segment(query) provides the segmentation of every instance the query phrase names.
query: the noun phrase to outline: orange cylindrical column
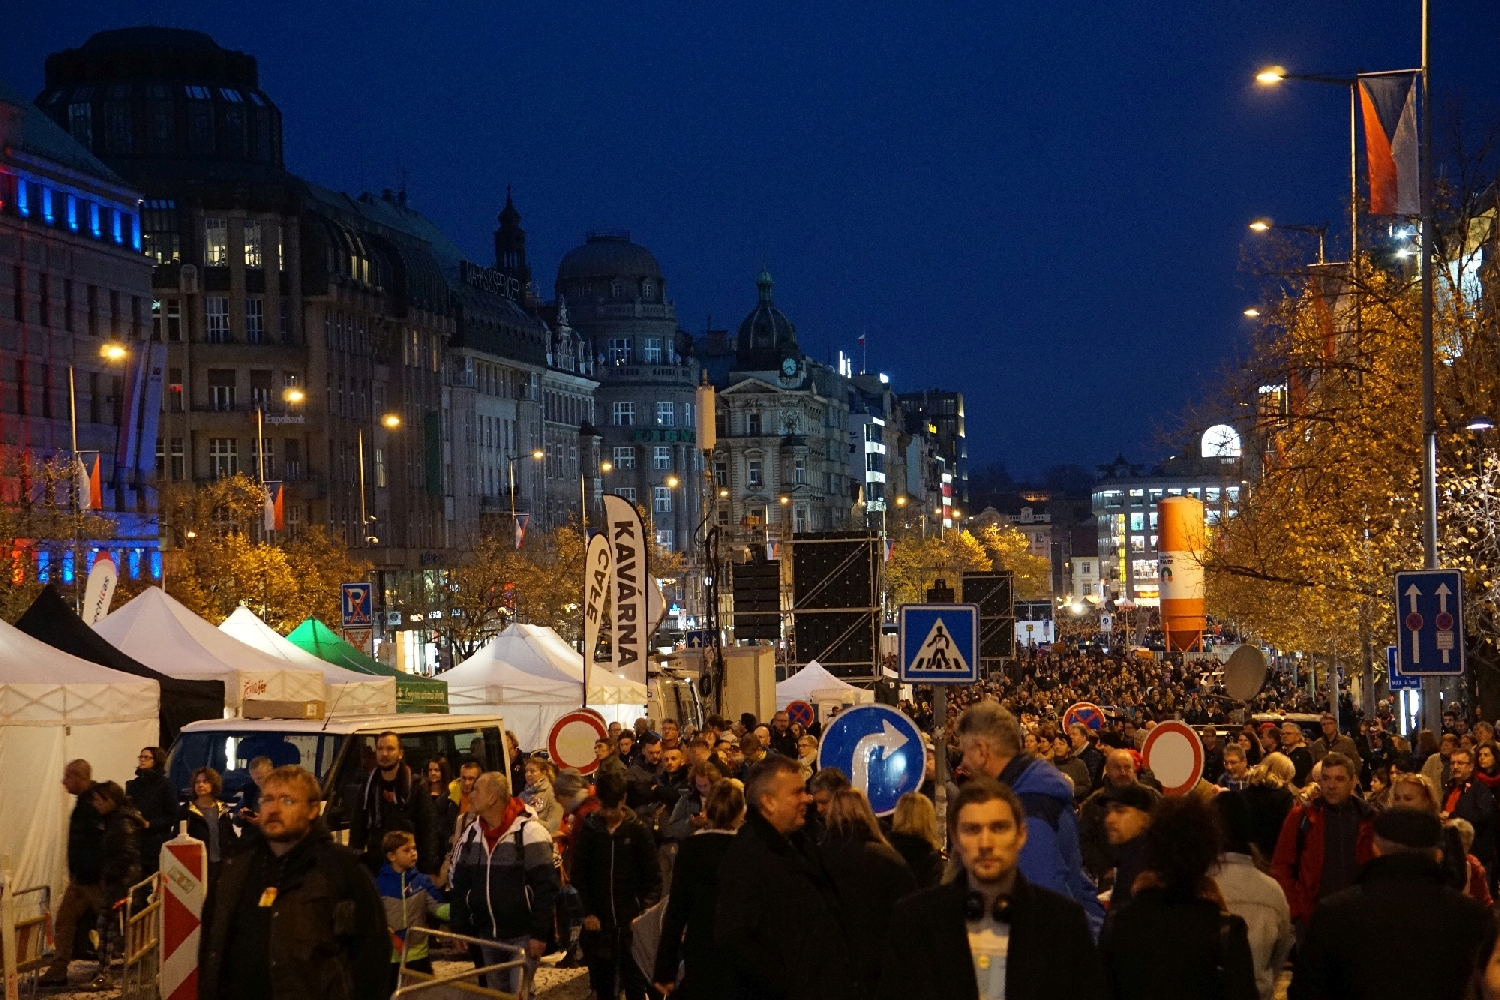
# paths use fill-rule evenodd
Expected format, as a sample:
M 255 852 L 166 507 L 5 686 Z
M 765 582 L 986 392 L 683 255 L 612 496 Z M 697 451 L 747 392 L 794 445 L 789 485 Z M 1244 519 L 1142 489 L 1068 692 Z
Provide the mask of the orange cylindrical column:
M 1158 503 L 1158 547 L 1161 617 L 1167 651 L 1185 651 L 1199 649 L 1206 624 L 1204 560 L 1205 548 L 1204 508 L 1199 500 L 1189 497 L 1166 497 Z

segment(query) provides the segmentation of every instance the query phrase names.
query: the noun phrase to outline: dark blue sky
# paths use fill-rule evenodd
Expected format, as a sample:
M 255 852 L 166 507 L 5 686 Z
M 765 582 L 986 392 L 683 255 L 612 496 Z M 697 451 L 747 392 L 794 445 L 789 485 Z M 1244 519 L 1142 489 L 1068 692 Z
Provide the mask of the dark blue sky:
M 820 358 L 868 333 L 869 368 L 888 372 L 898 388 L 955 387 L 966 393 L 970 455 L 1025 475 L 1050 464 L 1158 455 L 1155 432 L 1190 396 L 1211 392 L 1215 372 L 1236 347 L 1254 284 L 1239 267 L 1246 222 L 1263 213 L 1289 223 L 1339 218 L 1347 185 L 1347 91 L 1303 83 L 1258 89 L 1251 75 L 1268 62 L 1305 72 L 1401 68 L 1419 62 L 1419 0 L 1204 3 L 743 4 L 223 3 L 177 0 L 13 0 L 0 33 L 0 72 L 29 94 L 41 90 L 44 57 L 102 29 L 149 22 L 198 29 L 259 58 L 262 85 L 284 111 L 287 167 L 310 179 L 352 192 L 395 187 L 404 168 L 411 199 L 478 260 L 492 260 L 491 232 L 508 183 L 514 185 L 539 282 L 549 291 L 558 259 L 591 228 L 624 228 L 659 257 L 684 329 L 736 325 L 755 302 L 754 276 L 765 261 L 776 278 L 776 302 L 796 324 L 805 349 Z M 1457 90 L 1489 108 L 1500 94 L 1500 7 L 1491 0 L 1434 0 L 1435 90 Z

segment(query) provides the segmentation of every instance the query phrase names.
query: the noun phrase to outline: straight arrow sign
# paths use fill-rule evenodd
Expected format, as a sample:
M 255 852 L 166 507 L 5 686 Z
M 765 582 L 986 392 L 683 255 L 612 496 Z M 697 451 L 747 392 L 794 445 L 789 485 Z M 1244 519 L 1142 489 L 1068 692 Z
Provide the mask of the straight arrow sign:
M 1450 569 L 1404 571 L 1396 574 L 1394 591 L 1397 632 L 1398 673 L 1407 677 L 1430 675 L 1461 675 L 1465 670 L 1463 575 L 1460 571 Z
M 1404 621 L 1410 633 L 1411 645 L 1411 662 L 1418 665 L 1421 661 L 1420 654 L 1420 637 L 1423 620 L 1418 610 L 1418 602 L 1421 592 L 1416 585 L 1412 583 L 1405 592 L 1410 601 L 1410 610 Z

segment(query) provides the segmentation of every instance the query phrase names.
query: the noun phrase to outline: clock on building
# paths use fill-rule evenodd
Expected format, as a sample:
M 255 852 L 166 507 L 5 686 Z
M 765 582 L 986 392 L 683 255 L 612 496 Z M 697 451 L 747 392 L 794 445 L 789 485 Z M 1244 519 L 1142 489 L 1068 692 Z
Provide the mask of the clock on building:
M 797 361 L 793 358 L 787 358 L 782 362 L 781 369 L 783 377 L 790 378 L 796 374 L 797 370 Z
M 1232 426 L 1220 424 L 1207 429 L 1201 438 L 1201 455 L 1206 458 L 1237 458 L 1242 456 L 1241 438 Z

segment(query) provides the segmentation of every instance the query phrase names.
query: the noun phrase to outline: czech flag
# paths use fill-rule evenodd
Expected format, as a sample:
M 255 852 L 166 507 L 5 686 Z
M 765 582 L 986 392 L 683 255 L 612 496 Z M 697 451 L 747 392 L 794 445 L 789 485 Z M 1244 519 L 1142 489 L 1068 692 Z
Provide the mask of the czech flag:
M 515 546 L 518 551 L 521 547 L 524 540 L 527 525 L 530 515 L 528 514 L 516 514 L 514 527 L 515 539 Z
M 1371 215 L 1420 215 L 1419 157 L 1415 101 L 1416 89 L 1415 73 L 1391 76 L 1360 77 L 1359 86 L 1365 131 Z
M 102 461 L 100 451 L 77 453 L 77 465 L 75 473 L 75 491 L 78 498 L 80 510 L 97 510 L 103 508 L 102 495 Z
M 262 484 L 264 489 L 263 526 L 265 531 L 284 531 L 284 483 L 280 481 L 266 481 Z

